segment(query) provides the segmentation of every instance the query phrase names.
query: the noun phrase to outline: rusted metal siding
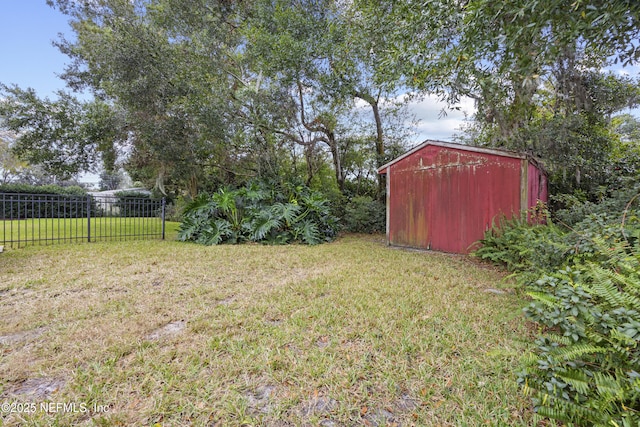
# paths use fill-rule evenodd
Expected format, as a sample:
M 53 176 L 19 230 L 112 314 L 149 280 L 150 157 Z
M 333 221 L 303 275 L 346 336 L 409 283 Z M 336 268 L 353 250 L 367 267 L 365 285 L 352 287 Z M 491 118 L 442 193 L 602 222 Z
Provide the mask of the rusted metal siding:
M 548 192 L 547 177 L 544 172 L 533 164 L 529 162 L 528 167 L 528 193 L 527 208 L 532 208 L 536 206 L 539 201 L 546 203 L 548 202 Z
M 528 179 L 523 180 L 523 171 L 532 177 L 523 158 L 454 148 L 449 144 L 428 145 L 401 157 L 380 171 L 387 174 L 388 192 L 387 236 L 389 244 L 459 253 L 468 253 L 472 244 L 483 237 L 484 231 L 491 227 L 494 220 L 501 215 L 508 217 L 520 212 L 524 201 L 526 206 L 528 189 L 526 184 Z

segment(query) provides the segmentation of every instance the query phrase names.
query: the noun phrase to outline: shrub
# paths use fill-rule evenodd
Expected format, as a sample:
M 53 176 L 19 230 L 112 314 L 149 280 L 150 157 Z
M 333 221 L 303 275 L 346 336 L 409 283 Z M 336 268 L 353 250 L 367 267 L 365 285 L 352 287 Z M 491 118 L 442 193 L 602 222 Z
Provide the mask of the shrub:
M 530 355 L 527 366 L 519 379 L 526 394 L 533 396 L 537 414 L 579 426 L 596 425 L 640 426 L 640 311 L 640 250 L 637 246 L 633 248 L 622 242 L 613 248 L 599 241 L 599 252 L 607 254 L 608 262 L 604 265 L 592 262 L 562 269 L 540 279 L 528 288 L 534 301 L 525 309 L 528 317 L 547 328 L 547 333 L 537 339 L 535 352 Z
M 601 190 L 602 196 L 598 203 L 585 200 L 584 196 L 577 194 L 568 195 L 566 194 L 553 197 L 557 204 L 565 205 L 565 208 L 559 210 L 554 213 L 554 219 L 558 222 L 568 226 L 572 226 L 585 220 L 590 215 L 614 215 L 618 217 L 619 222 L 628 203 L 633 200 L 636 195 L 640 194 L 640 180 L 625 179 L 618 185 L 607 188 Z
M 328 201 L 319 194 L 302 185 L 285 187 L 267 185 L 263 183 L 254 183 L 238 190 L 222 189 L 210 196 L 203 193 L 185 207 L 178 237 L 181 241 L 193 241 L 208 245 L 249 241 L 279 244 L 298 242 L 309 244 L 316 244 L 333 239 L 337 232 L 337 221 L 330 213 Z
M 504 266 L 511 272 L 537 274 L 548 269 L 553 269 L 563 264 L 570 249 L 562 238 L 566 231 L 549 221 L 545 224 L 527 222 L 526 217 L 501 220 L 498 225 L 486 232 L 484 238 L 480 242 L 482 246 L 473 253 L 482 259 Z
M 575 426 L 605 425 L 612 426 L 640 426 L 640 217 L 637 207 L 637 196 L 625 190 L 608 190 L 609 196 L 599 203 L 583 202 L 574 197 L 566 199 L 568 207 L 554 216 L 561 224 L 531 225 L 522 220 L 504 221 L 499 228 L 487 232 L 482 247 L 475 253 L 481 258 L 502 264 L 511 270 L 525 287 L 533 302 L 524 310 L 527 317 L 541 326 L 542 334 L 537 338 L 534 350 L 526 357 L 524 371 L 518 376 L 524 392 L 533 397 L 537 416 L 553 418 Z M 629 187 L 635 191 L 639 188 L 636 184 Z
M 87 191 L 83 188 L 79 186 L 73 186 L 63 187 L 55 185 L 48 185 L 40 186 L 25 184 L 0 184 L 0 193 L 38 194 L 52 194 L 59 195 L 82 196 L 87 195 Z
M 124 190 L 114 193 L 116 200 L 114 206 L 118 207 L 118 216 L 123 217 L 154 217 L 158 216 L 157 209 L 153 208 L 151 204 L 147 201 L 153 199 L 149 193 L 140 191 L 128 191 Z
M 367 196 L 355 196 L 346 204 L 343 220 L 344 229 L 349 232 L 366 233 L 379 233 L 385 231 L 386 215 L 386 209 L 384 204 Z
M 175 198 L 177 199 L 167 201 L 165 215 L 167 221 L 177 222 L 181 222 L 183 218 L 183 213 L 187 205 L 187 201 L 182 197 Z

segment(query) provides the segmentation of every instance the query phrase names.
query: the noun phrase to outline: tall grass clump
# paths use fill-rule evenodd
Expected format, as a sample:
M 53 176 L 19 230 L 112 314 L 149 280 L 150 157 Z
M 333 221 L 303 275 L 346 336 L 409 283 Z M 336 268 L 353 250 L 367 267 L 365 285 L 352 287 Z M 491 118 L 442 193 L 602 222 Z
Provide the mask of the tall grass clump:
M 525 357 L 524 367 L 519 379 L 523 392 L 533 398 L 537 417 L 554 419 L 572 426 L 640 426 L 640 214 L 638 203 L 640 188 L 636 183 L 623 190 L 613 191 L 598 203 L 581 202 L 574 198 L 566 208 L 549 217 L 547 224 L 530 224 L 521 219 L 502 222 L 502 226 L 487 233 L 476 255 L 483 259 L 501 264 L 510 270 L 526 290 L 532 301 L 525 309 L 526 317 L 539 325 L 539 332 L 533 352 Z

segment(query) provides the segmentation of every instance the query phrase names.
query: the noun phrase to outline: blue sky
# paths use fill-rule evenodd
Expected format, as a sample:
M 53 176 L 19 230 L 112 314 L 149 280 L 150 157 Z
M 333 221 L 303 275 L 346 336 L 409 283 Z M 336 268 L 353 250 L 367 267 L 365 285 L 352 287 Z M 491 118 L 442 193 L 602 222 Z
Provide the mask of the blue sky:
M 2 0 L 0 8 L 0 82 L 7 84 L 17 84 L 22 88 L 33 87 L 40 96 L 54 97 L 54 92 L 65 87 L 64 82 L 55 75 L 64 72 L 64 65 L 68 62 L 68 58 L 52 45 L 52 41 L 58 39 L 58 33 L 62 33 L 68 36 L 73 36 L 68 23 L 68 18 L 46 4 L 45 0 Z

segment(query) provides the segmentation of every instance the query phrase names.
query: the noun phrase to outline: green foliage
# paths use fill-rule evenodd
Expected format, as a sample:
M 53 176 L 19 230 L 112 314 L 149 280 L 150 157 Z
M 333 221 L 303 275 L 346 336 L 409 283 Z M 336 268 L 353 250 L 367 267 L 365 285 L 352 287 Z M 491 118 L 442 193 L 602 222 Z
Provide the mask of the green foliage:
M 15 135 L 10 132 L 0 130 L 0 184 L 5 184 L 15 180 L 27 166 L 27 164 L 18 158 L 13 151 Z
M 638 274 L 640 267 L 640 248 L 621 243 L 616 246 L 602 245 L 599 249 L 608 262 L 604 268 L 600 263 L 588 262 L 551 273 L 529 286 L 533 302 L 525 310 L 528 317 L 552 331 L 536 340 L 536 356 L 519 377 L 525 392 L 533 397 L 538 413 L 576 425 L 605 425 L 636 426 L 640 421 L 640 278 Z
M 638 104 L 640 97 L 638 79 L 600 71 L 615 62 L 633 63 L 640 60 L 640 49 L 633 42 L 639 35 L 640 3 L 636 1 L 517 0 L 498 2 L 490 0 L 447 1 L 381 0 L 357 0 L 355 3 L 372 33 L 383 32 L 387 47 L 374 51 L 389 75 L 399 74 L 406 85 L 421 91 L 435 92 L 452 105 L 458 105 L 462 97 L 469 97 L 475 101 L 476 109 L 472 124 L 461 138 L 471 144 L 506 148 L 531 153 L 542 160 L 549 173 L 551 192 L 570 192 L 574 189 L 584 189 L 591 197 L 598 186 L 610 183 L 612 172 L 633 174 L 637 162 L 615 154 L 622 139 L 611 130 L 613 115 Z M 619 165 L 612 169 L 613 159 L 621 161 Z
M 552 197 L 555 204 L 566 207 L 555 212 L 554 215 L 557 221 L 571 227 L 583 222 L 591 216 L 601 217 L 608 216 L 614 221 L 621 222 L 627 204 L 635 198 L 640 192 L 640 183 L 637 179 L 620 177 L 614 184 L 606 188 L 600 188 L 600 199 L 596 202 L 588 200 L 586 194 L 578 191 L 573 194 L 564 194 Z M 631 204 L 637 207 L 637 202 Z M 583 225 L 589 226 L 588 222 Z
M 360 189 L 376 179 L 381 190 L 385 190 L 374 169 L 387 151 L 386 144 L 404 141 L 403 125 L 396 130 L 396 122 L 403 123 L 407 113 L 399 108 L 395 80 L 375 78 L 378 62 L 375 51 L 382 48 L 383 33 L 371 33 L 355 17 L 358 11 L 333 0 L 297 3 L 279 1 L 217 2 L 164 0 L 131 2 L 116 0 L 93 2 L 50 0 L 49 4 L 68 16 L 74 37 L 61 38 L 56 44 L 71 60 L 61 77 L 72 92 L 94 93 L 96 101 L 82 102 L 68 93 L 57 93 L 58 100 L 40 99 L 33 90 L 0 86 L 2 126 L 21 134 L 15 145 L 23 158 L 63 177 L 94 167 L 100 161 L 111 171 L 120 152 L 128 153 L 123 165 L 131 177 L 167 195 L 195 195 L 226 185 L 236 187 L 250 179 L 263 180 L 302 175 L 309 186 L 320 169 L 332 169 L 335 183 L 341 192 L 350 179 Z M 366 112 L 353 102 L 357 97 L 366 103 Z M 356 139 L 362 142 L 355 147 L 348 147 Z
M 24 184 L 1 184 L 0 189 L 0 218 L 20 219 L 41 217 L 58 218 L 73 218 L 86 216 L 87 191 L 79 186 L 62 187 L 54 185 L 37 186 Z M 30 201 L 22 201 L 26 195 L 41 195 L 36 198 L 47 203 L 37 203 Z M 96 203 L 92 201 L 92 209 L 96 209 Z
M 153 197 L 148 192 L 136 191 L 128 191 L 124 190 L 115 193 L 114 195 L 117 199 L 114 205 L 118 208 L 118 214 L 122 217 L 154 217 L 158 216 L 157 209 L 150 207 L 153 206 L 146 201 Z
M 385 231 L 386 217 L 386 209 L 384 204 L 367 196 L 355 196 L 347 204 L 345 208 L 344 216 L 342 220 L 345 231 L 360 233 L 381 233 Z
M 556 267 L 562 264 L 569 249 L 560 238 L 565 232 L 550 221 L 546 224 L 529 223 L 525 217 L 521 218 L 515 218 L 508 220 L 502 219 L 497 226 L 492 227 L 481 241 L 481 246 L 474 254 L 481 258 L 505 266 L 509 271 L 536 274 L 551 266 Z
M 531 102 L 530 111 L 516 123 L 512 123 L 508 126 L 496 120 L 483 120 L 479 116 L 474 124 L 468 127 L 468 134 L 462 139 L 473 145 L 497 146 L 533 154 L 542 161 L 549 177 L 550 192 L 554 194 L 583 191 L 589 199 L 596 200 L 599 187 L 612 184 L 626 177 L 637 176 L 639 161 L 637 142 L 630 138 L 635 137 L 634 122 L 623 116 L 619 117 L 614 115 L 630 106 L 636 105 L 640 97 L 640 86 L 632 78 L 592 71 L 567 70 L 565 64 L 556 66 L 553 77 L 540 84 L 540 88 Z
M 489 231 L 476 255 L 507 266 L 524 286 L 533 301 L 524 310 L 529 319 L 539 324 L 543 333 L 536 341 L 536 349 L 528 356 L 526 365 L 519 379 L 525 393 L 533 398 L 537 414 L 577 426 L 605 425 L 634 426 L 640 422 L 640 213 L 637 202 L 638 182 L 630 183 L 625 191 L 610 189 L 601 203 L 581 202 L 577 196 L 565 196 L 563 202 L 569 207 L 555 214 L 556 223 L 531 225 L 521 219 L 503 223 L 501 228 Z
M 41 186 L 24 184 L 0 184 L 0 193 L 9 193 L 32 194 L 47 194 L 66 195 L 83 196 L 87 194 L 87 191 L 83 188 L 79 186 L 71 186 L 65 187 L 54 185 L 45 185 Z
M 97 100 L 86 102 L 80 101 L 67 93 L 60 91 L 56 100 L 40 99 L 33 89 L 23 90 L 17 87 L 10 87 L 0 84 L 0 116 L 3 120 L 2 127 L 14 132 L 18 135 L 12 149 L 18 157 L 34 165 L 40 165 L 47 172 L 61 179 L 68 179 L 79 172 L 92 171 L 99 158 L 109 168 L 113 167 L 116 155 L 113 148 L 114 142 L 121 141 L 128 136 L 118 132 L 117 118 L 109 105 Z
M 207 245 L 224 243 L 259 242 L 274 244 L 284 244 L 298 242 L 312 245 L 332 240 L 337 234 L 337 220 L 330 214 L 329 203 L 324 197 L 302 185 L 291 185 L 279 186 L 262 183 L 254 183 L 239 189 L 220 189 L 211 196 L 201 194 L 184 207 L 183 220 L 177 237 L 183 241 L 192 241 Z

